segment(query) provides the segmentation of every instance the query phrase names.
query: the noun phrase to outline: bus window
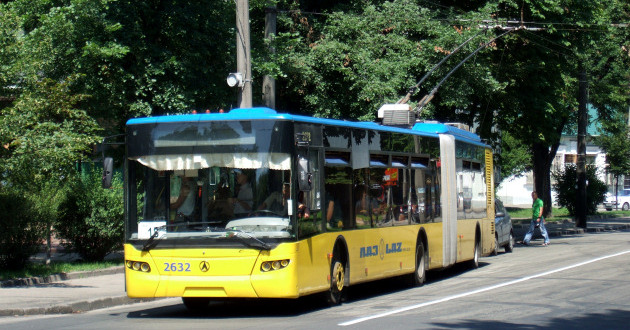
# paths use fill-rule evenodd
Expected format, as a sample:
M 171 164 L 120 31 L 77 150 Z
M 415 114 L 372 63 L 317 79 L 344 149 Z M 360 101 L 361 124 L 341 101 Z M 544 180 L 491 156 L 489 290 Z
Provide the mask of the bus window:
M 392 169 L 395 171 L 398 179 L 392 187 L 392 207 L 394 215 L 394 225 L 404 225 L 409 224 L 409 215 L 411 206 L 410 201 L 410 183 L 409 170 L 405 169 Z
M 391 186 L 388 179 L 388 174 L 386 174 L 387 168 L 370 168 L 370 197 L 375 200 L 377 207 L 372 213 L 373 224 L 378 227 L 391 226 L 393 217 L 391 206 Z
M 344 167 L 327 167 L 325 175 L 325 207 L 327 226 L 329 230 L 340 230 L 353 228 L 353 222 L 351 218 L 352 210 L 352 184 L 350 168 Z
M 372 214 L 378 210 L 378 204 L 375 199 L 369 193 L 369 187 L 368 183 L 369 173 L 369 169 L 364 168 L 360 169 L 354 170 L 354 193 L 353 198 L 355 226 L 358 228 L 368 228 L 372 227 Z

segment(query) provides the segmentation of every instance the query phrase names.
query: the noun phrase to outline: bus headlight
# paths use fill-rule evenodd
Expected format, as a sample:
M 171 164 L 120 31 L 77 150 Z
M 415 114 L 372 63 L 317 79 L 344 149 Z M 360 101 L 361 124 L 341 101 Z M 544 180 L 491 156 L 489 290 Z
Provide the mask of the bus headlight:
M 282 269 L 288 266 L 291 260 L 287 259 L 282 259 L 284 260 L 280 260 L 266 261 L 261 264 L 261 271 L 263 272 L 267 272 L 269 271 Z
M 152 270 L 151 269 L 150 265 L 146 262 L 134 261 L 130 260 L 126 260 L 125 262 L 125 266 L 129 269 L 136 271 L 146 272 L 150 272 Z

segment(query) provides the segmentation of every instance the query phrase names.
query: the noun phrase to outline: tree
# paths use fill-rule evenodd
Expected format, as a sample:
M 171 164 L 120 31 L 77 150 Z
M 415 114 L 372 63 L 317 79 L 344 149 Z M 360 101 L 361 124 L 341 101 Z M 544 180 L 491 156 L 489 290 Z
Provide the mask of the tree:
M 630 138 L 630 130 L 626 122 L 625 116 L 620 115 L 616 115 L 614 119 L 601 121 L 602 127 L 604 133 L 594 139 L 595 141 L 606 154 L 607 172 L 613 175 L 615 179 L 615 197 L 618 193 L 618 182 L 619 176 L 630 174 L 630 145 L 628 141 Z
M 45 231 L 45 224 L 37 221 L 33 221 L 33 212 L 30 201 L 17 189 L 10 188 L 0 185 L 0 225 L 2 229 L 0 232 L 0 266 L 3 269 L 20 269 L 24 267 L 31 256 L 39 250 Z
M 557 195 L 557 201 L 560 206 L 566 207 L 570 215 L 576 215 L 577 209 L 575 201 L 578 191 L 576 186 L 577 178 L 577 168 L 575 164 L 567 164 L 563 170 L 552 174 L 556 182 L 553 187 Z M 597 173 L 597 169 L 593 166 L 586 167 L 586 174 L 588 183 L 587 187 L 587 202 L 585 206 L 586 214 L 596 214 L 598 205 L 604 201 L 607 188 L 605 183 L 598 178 Z
M 12 107 L 1 110 L 0 125 L 0 144 L 4 146 L 3 156 L 0 160 L 0 174 L 8 184 L 18 186 L 27 191 L 37 192 L 42 190 L 42 184 L 50 180 L 58 181 L 72 173 L 74 164 L 92 151 L 91 146 L 98 141 L 98 128 L 95 121 L 83 111 L 75 107 L 83 95 L 74 95 L 70 93 L 71 80 L 59 83 L 46 78 L 42 82 L 36 84 L 33 89 L 25 92 L 19 96 Z
M 64 199 L 60 201 L 59 218 L 55 225 L 58 236 L 66 240 L 64 244 L 71 250 L 77 252 L 84 261 L 101 261 L 109 254 L 122 246 L 124 235 L 124 211 L 122 187 L 122 179 L 120 175 L 115 176 L 112 182 L 112 189 L 103 189 L 100 184 L 101 180 L 101 170 L 94 168 L 74 176 L 75 178 L 67 187 Z
M 407 93 L 408 88 L 414 85 L 419 78 L 452 49 L 477 32 L 465 27 L 444 25 L 438 19 L 442 12 L 423 8 L 413 1 L 371 2 L 361 7 L 364 2 L 354 1 L 340 6 L 323 16 L 316 16 L 294 12 L 291 17 L 281 17 L 278 37 L 275 46 L 277 53 L 272 59 L 278 66 L 281 90 L 279 94 L 285 98 L 279 102 L 279 107 L 326 117 L 373 120 L 378 109 L 382 104 L 395 102 Z M 481 60 L 476 63 L 467 63 L 444 86 L 434 102 L 439 105 L 428 107 L 422 116 L 447 120 L 455 117 L 455 109 L 469 109 L 477 97 L 481 98 L 498 87 Z M 421 92 L 426 92 L 451 68 L 443 67 L 422 87 Z M 470 110 L 467 121 L 471 124 L 476 112 Z M 473 45 L 468 46 L 469 51 L 477 47 Z M 452 61 L 457 64 L 457 55 Z
M 521 17 L 528 22 L 540 22 L 534 26 L 544 28 L 540 31 L 532 32 L 524 30 L 498 42 L 505 51 L 493 53 L 495 57 L 494 63 L 503 63 L 495 73 L 495 77 L 508 85 L 504 93 L 500 94 L 498 124 L 501 129 L 509 130 L 525 144 L 529 146 L 533 156 L 533 167 L 535 187 L 542 197 L 546 205 L 551 205 L 550 182 L 550 167 L 558 148 L 561 135 L 567 126 L 574 126 L 576 122 L 575 113 L 577 106 L 577 79 L 580 65 L 591 68 L 589 75 L 606 74 L 606 66 L 601 63 L 602 54 L 606 54 L 610 60 L 623 56 L 620 52 L 604 53 L 609 44 L 603 45 L 598 42 L 608 38 L 618 45 L 622 44 L 622 40 L 611 25 L 614 10 L 618 10 L 621 2 L 615 1 L 602 2 L 550 1 L 542 2 L 530 1 L 519 3 L 500 2 L 491 5 L 496 7 L 498 17 Z M 600 100 L 615 98 L 620 98 L 622 94 L 599 95 Z M 548 215 L 551 209 L 547 207 L 544 214 Z

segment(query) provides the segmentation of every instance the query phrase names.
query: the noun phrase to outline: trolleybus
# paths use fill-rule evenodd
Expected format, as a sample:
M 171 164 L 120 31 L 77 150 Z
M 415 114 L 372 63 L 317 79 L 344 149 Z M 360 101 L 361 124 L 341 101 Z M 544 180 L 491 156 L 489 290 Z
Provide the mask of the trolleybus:
M 130 119 L 127 124 L 125 174 L 125 242 L 124 246 L 126 289 L 129 298 L 180 297 L 189 309 L 202 308 L 215 298 L 294 298 L 322 292 L 332 304 L 339 303 L 347 287 L 360 283 L 396 276 L 406 278 L 416 285 L 423 284 L 426 270 L 445 268 L 459 262 L 467 262 L 477 268 L 479 256 L 490 254 L 494 248 L 494 205 L 492 151 L 477 135 L 448 125 L 432 123 L 419 123 L 407 128 L 279 113 L 267 108 L 233 109 L 228 113 L 194 114 Z

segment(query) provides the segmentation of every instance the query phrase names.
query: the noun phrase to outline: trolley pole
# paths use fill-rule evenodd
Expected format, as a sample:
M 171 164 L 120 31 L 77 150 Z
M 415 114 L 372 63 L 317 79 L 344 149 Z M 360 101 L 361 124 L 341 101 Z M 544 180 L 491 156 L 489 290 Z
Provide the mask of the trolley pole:
M 237 71 L 243 75 L 243 86 L 239 88 L 237 100 L 238 106 L 240 108 L 248 108 L 252 107 L 252 95 L 251 72 L 251 60 L 250 38 L 249 15 L 249 0 L 236 0 L 237 48 Z

